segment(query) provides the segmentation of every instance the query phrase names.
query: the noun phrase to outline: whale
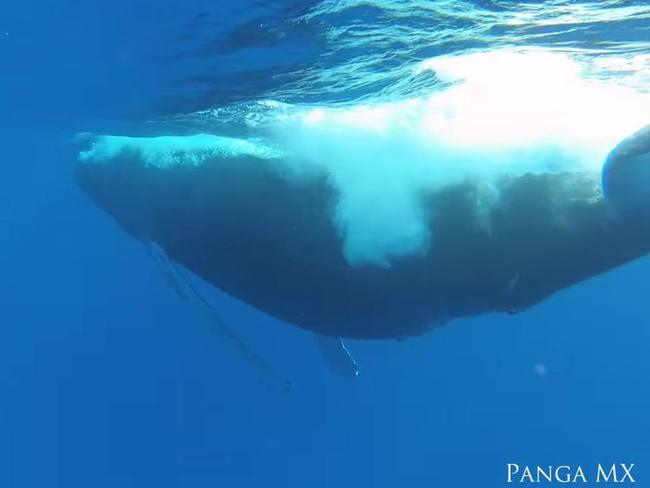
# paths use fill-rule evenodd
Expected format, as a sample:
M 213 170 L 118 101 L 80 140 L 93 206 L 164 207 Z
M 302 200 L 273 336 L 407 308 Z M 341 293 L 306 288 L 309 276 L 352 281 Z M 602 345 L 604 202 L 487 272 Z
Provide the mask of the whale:
M 601 170 L 586 169 L 501 173 L 486 183 L 485 178 L 462 177 L 442 185 L 422 186 L 412 191 L 419 222 L 430 238 L 422 245 L 411 246 L 380 259 L 361 259 L 349 250 L 350 226 L 341 225 L 340 211 L 342 191 L 328 172 L 316 170 L 298 174 L 281 161 L 283 156 L 250 140 L 215 135 L 135 137 L 98 135 L 81 155 L 76 168 L 76 182 L 94 203 L 114 219 L 124 231 L 143 243 L 155 243 L 173 261 L 226 293 L 274 317 L 324 337 L 366 339 L 400 339 L 421 334 L 456 319 L 488 313 L 512 314 L 524 311 L 560 291 L 650 253 L 650 220 L 647 212 L 650 200 L 646 185 L 650 164 L 650 125 L 619 141 L 609 152 Z M 367 241 L 386 240 L 386 235 L 369 233 Z M 378 214 L 394 210 L 377 200 Z

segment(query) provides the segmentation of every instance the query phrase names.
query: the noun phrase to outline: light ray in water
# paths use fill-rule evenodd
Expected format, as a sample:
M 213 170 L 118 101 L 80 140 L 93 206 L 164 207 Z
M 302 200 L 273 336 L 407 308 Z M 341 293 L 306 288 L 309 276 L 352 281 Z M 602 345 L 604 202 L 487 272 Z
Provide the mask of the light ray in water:
M 183 302 L 196 304 L 203 312 L 212 330 L 227 341 L 245 361 L 257 371 L 260 381 L 271 389 L 285 393 L 290 393 L 293 387 L 289 380 L 281 376 L 257 353 L 253 351 L 244 339 L 231 327 L 225 321 L 221 315 L 200 293 L 175 262 L 169 259 L 165 251 L 157 244 L 149 241 L 146 245 L 147 252 L 150 256 L 170 287 L 175 291 Z

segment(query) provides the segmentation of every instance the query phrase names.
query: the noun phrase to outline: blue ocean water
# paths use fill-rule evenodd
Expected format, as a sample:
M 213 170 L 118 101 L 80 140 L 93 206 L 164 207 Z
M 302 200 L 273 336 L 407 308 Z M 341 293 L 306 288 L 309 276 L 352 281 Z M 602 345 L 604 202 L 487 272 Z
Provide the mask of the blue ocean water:
M 446 83 L 417 65 L 437 56 L 509 48 L 542 48 L 567 55 L 585 65 L 595 80 L 614 80 L 645 94 L 650 72 L 650 9 L 641 1 L 574 2 L 268 1 L 57 2 L 42 0 L 4 5 L 0 17 L 0 97 L 4 179 L 0 179 L 1 264 L 0 318 L 0 486 L 236 487 L 269 486 L 445 487 L 506 486 L 506 463 L 553 464 L 637 463 L 640 486 L 650 478 L 650 423 L 648 419 L 646 285 L 650 262 L 643 259 L 562 292 L 518 316 L 486 316 L 462 320 L 407 341 L 350 341 L 348 345 L 363 369 L 356 382 L 343 381 L 329 373 L 307 333 L 274 320 L 206 286 L 201 289 L 223 316 L 295 387 L 288 396 L 261 385 L 256 373 L 176 297 L 140 245 L 124 233 L 76 188 L 73 175 L 78 148 L 73 139 L 78 132 L 129 133 L 217 129 L 221 133 L 247 131 L 266 116 L 264 101 L 336 107 L 407 100 L 443 88 Z

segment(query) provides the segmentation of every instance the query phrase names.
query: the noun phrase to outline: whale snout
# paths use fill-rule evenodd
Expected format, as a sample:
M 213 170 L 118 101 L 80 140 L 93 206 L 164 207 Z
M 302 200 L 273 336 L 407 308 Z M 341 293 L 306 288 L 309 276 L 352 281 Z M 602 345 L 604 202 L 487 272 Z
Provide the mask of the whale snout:
M 650 125 L 647 125 L 618 144 L 608 155 L 602 173 L 602 184 L 605 197 L 616 209 L 619 214 L 623 216 L 636 215 L 640 213 L 650 211 Z

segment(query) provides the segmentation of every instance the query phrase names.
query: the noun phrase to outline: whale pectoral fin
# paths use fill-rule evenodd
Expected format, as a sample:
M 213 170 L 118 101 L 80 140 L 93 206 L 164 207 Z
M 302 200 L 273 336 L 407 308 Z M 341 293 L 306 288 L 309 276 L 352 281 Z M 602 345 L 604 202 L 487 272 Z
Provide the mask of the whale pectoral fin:
M 170 286 L 178 295 L 183 302 L 196 306 L 210 328 L 220 336 L 245 361 L 256 370 L 262 383 L 273 390 L 282 393 L 290 393 L 292 389 L 291 381 L 277 374 L 261 356 L 251 349 L 243 337 L 223 319 L 221 315 L 199 292 L 190 280 L 181 270 L 167 255 L 164 249 L 154 242 L 146 242 L 146 248 L 150 256 L 163 275 Z
M 343 342 L 341 338 L 336 338 L 317 335 L 315 338 L 316 343 L 327 365 L 332 371 L 341 376 L 351 378 L 357 377 L 359 373 L 359 368 L 357 363 Z

